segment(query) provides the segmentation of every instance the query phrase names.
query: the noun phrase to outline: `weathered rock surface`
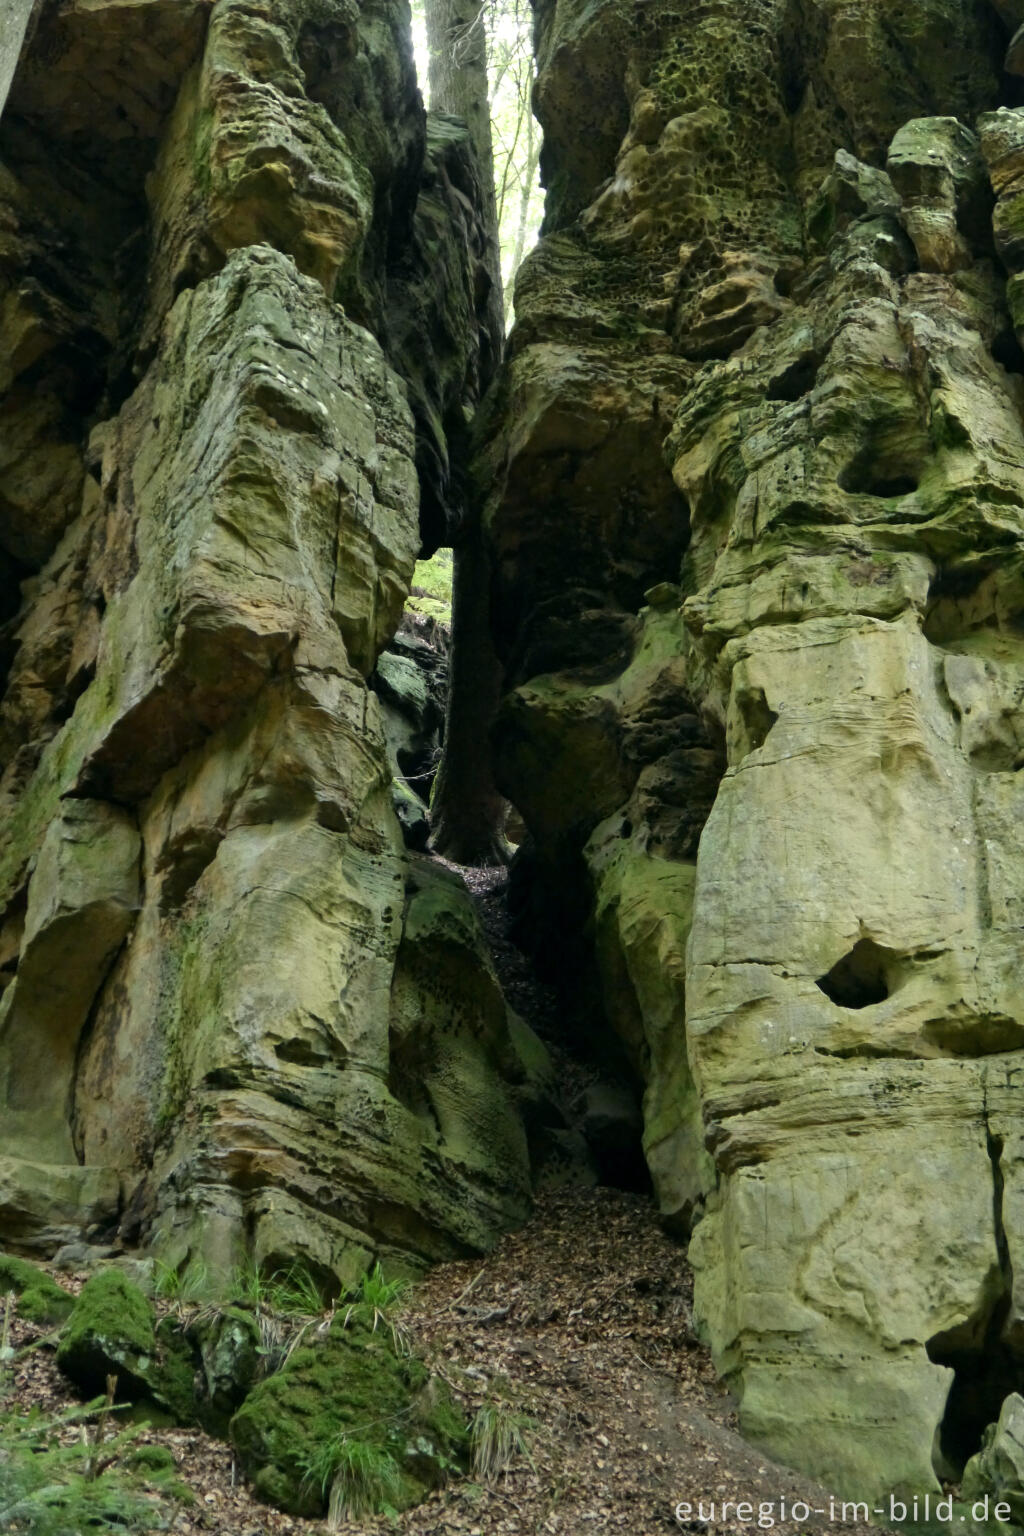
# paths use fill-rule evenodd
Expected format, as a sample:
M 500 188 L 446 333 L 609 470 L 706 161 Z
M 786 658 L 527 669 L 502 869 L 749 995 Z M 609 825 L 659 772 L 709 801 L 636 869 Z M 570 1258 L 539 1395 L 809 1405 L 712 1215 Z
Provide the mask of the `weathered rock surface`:
M 496 626 L 510 685 L 498 722 L 499 776 L 535 841 L 536 893 L 557 946 L 586 948 L 600 975 L 605 1013 L 644 1089 L 644 1147 L 665 1218 L 693 1230 L 697 1317 L 740 1400 L 743 1430 L 781 1458 L 860 1498 L 896 1488 L 924 1491 L 960 1468 L 1024 1369 L 1019 1250 L 1024 1239 L 1019 1082 L 1024 1066 L 1024 996 L 1020 993 L 1024 656 L 1024 400 L 1018 317 L 1021 108 L 1002 67 L 1018 7 L 945 0 L 822 0 L 631 8 L 561 2 L 540 8 L 538 108 L 547 133 L 548 231 L 516 282 L 516 324 L 480 454 L 497 580 Z M 576 88 L 593 64 L 594 94 Z
M 146 1245 L 176 1263 L 195 1253 L 222 1271 L 246 1255 L 270 1266 L 300 1253 L 313 1269 L 351 1279 L 375 1253 L 405 1266 L 482 1247 L 529 1209 L 530 1159 L 522 1113 L 533 1069 L 499 991 L 464 888 L 409 863 L 393 808 L 381 708 L 367 681 L 397 626 L 422 538 L 437 542 L 462 515 L 448 438 L 474 402 L 487 333 L 479 281 L 475 170 L 462 126 L 444 119 L 426 134 L 403 6 L 386 1 L 354 10 L 316 0 L 79 0 L 42 8 L 0 122 L 0 1223 L 11 1246 L 44 1254 L 77 1239 Z
M 450 628 L 428 617 L 407 611 L 391 643 L 380 656 L 370 683 L 379 699 L 392 781 L 393 804 L 408 847 L 421 851 L 426 848 L 430 832 L 428 805 L 442 750 L 449 675 Z
M 1024 1524 L 1024 1400 L 1015 1392 L 1005 1398 L 997 1423 L 986 1428 L 981 1450 L 968 1462 L 964 1472 L 962 1496 L 965 1509 L 986 1500 L 993 1515 L 989 1520 L 972 1520 L 971 1528 L 979 1533 L 1021 1529 Z M 1006 1507 L 1000 1512 L 1008 1517 L 1004 1520 L 994 1518 L 994 1507 L 998 1503 Z

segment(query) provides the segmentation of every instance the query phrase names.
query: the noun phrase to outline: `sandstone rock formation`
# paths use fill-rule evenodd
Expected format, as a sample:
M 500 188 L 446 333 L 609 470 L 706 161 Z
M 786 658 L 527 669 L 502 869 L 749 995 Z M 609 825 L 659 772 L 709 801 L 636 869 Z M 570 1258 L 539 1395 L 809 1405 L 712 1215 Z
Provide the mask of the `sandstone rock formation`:
M 497 620 L 510 686 L 497 727 L 500 773 L 534 840 L 535 896 L 556 946 L 590 947 L 608 1020 L 645 1088 L 645 1149 L 663 1214 L 692 1235 L 698 1320 L 739 1399 L 743 1429 L 774 1454 L 863 1499 L 896 1487 L 924 1491 L 960 1469 L 1024 1372 L 1021 934 L 1024 856 L 1024 406 L 1019 233 L 1024 114 L 1018 83 L 1002 66 L 1020 8 L 961 0 L 719 0 L 680 8 L 550 0 L 538 6 L 538 108 L 545 131 L 549 196 L 545 235 L 516 282 L 517 327 L 481 443 Z
M 399 0 L 47 0 L 0 6 L 0 1218 L 8 1245 L 44 1255 L 81 1233 L 225 1266 L 303 1256 L 318 1274 L 350 1278 L 375 1254 L 408 1265 L 482 1246 L 528 1210 L 532 1126 L 548 1075 L 540 1045 L 507 1009 L 461 882 L 406 849 L 391 780 L 433 741 L 429 702 L 390 651 L 416 556 L 457 535 L 473 487 L 482 487 L 495 635 L 507 674 L 494 740 L 502 784 L 530 833 L 517 876 L 539 935 L 576 991 L 578 1021 L 643 1091 L 643 1147 L 664 1219 L 692 1240 L 697 1316 L 755 1441 L 855 1498 L 933 1489 L 973 1460 L 967 1486 L 1015 1487 L 1016 1393 L 1024 1383 L 1024 1000 L 1020 977 L 1024 876 L 1024 6 L 1020 0 L 536 0 L 548 204 L 544 237 L 517 279 L 515 332 L 470 440 L 468 420 L 494 364 L 475 163 L 459 123 L 422 115 Z M 408 840 L 424 830 L 400 796 Z
M 0 1219 L 6 1244 L 42 1254 L 84 1233 L 226 1268 L 245 1254 L 268 1266 L 298 1254 L 323 1275 L 358 1275 L 373 1253 L 405 1266 L 481 1247 L 529 1209 L 530 1161 L 522 1110 L 534 1094 L 537 1049 L 506 1009 L 463 886 L 407 857 L 393 809 L 380 706 L 366 682 L 397 625 L 420 544 L 436 544 L 459 513 L 448 434 L 464 430 L 486 347 L 473 158 L 458 122 L 426 124 L 413 73 L 405 7 L 387 0 L 357 8 L 310 0 L 73 0 L 41 6 L 0 120 L 0 625 Z M 12 56 L 5 8 L 1 62 Z

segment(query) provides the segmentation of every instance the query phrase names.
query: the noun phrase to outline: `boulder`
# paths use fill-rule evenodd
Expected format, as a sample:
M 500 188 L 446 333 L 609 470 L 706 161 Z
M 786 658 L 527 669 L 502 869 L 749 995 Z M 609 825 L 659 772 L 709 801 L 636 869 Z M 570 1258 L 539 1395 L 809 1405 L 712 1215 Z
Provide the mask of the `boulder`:
M 254 1389 L 231 1421 L 230 1437 L 257 1496 L 293 1514 L 316 1518 L 324 1513 L 335 1476 L 345 1471 L 344 1447 L 358 1445 L 364 1461 L 375 1470 L 381 1484 L 365 1513 L 378 1512 L 385 1504 L 399 1511 L 421 1501 L 428 1491 L 445 1481 L 448 1471 L 466 1460 L 469 1430 L 450 1400 L 446 1387 L 412 1357 L 398 1351 L 386 1325 L 375 1329 L 356 1320 L 347 1325 L 340 1312 L 325 1339 L 295 1351 L 281 1370 Z
M 31 1263 L 12 1255 L 0 1253 L 0 1298 L 12 1294 L 17 1297 L 17 1309 L 19 1317 L 32 1323 L 43 1325 L 65 1322 L 74 1307 L 74 1299 L 44 1271 Z
M 118 1401 L 145 1402 L 171 1414 L 178 1423 L 194 1423 L 196 1412 L 191 1352 L 180 1330 L 169 1317 L 158 1322 L 151 1301 L 116 1268 L 104 1268 L 93 1275 L 81 1290 L 58 1343 L 56 1360 L 61 1371 L 88 1397 L 105 1396 L 110 1378 L 115 1378 Z

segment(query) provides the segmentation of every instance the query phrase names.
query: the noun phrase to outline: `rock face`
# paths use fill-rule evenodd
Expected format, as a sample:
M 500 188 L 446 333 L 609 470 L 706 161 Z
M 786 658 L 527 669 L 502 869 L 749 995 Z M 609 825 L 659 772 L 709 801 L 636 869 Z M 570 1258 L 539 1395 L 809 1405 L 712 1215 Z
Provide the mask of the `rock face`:
M 961 1468 L 1023 1372 L 1024 998 L 1020 984 L 1024 849 L 1024 409 L 1019 230 L 1024 123 L 1016 81 L 1001 72 L 1017 9 L 962 0 L 720 0 L 683 9 L 558 1 L 538 7 L 538 109 L 547 133 L 547 232 L 516 282 L 517 325 L 480 448 L 496 577 L 496 628 L 510 679 L 496 734 L 502 787 L 521 810 L 536 846 L 536 897 L 559 944 L 589 945 L 608 1019 L 644 1087 L 644 1146 L 664 1216 L 692 1233 L 698 1320 L 740 1401 L 744 1431 L 776 1455 L 860 1499 L 894 1489 L 928 1490 Z
M 316 0 L 77 0 L 40 8 L 0 122 L 0 1222 L 9 1245 L 40 1254 L 84 1233 L 228 1268 L 245 1254 L 268 1266 L 301 1254 L 314 1269 L 350 1279 L 375 1254 L 408 1265 L 481 1247 L 528 1210 L 531 1165 L 519 1102 L 532 1093 L 522 1026 L 511 1025 L 463 886 L 409 862 L 392 805 L 381 708 L 366 682 L 398 623 L 423 533 L 436 543 L 459 514 L 446 435 L 475 397 L 484 345 L 475 172 L 464 129 L 447 119 L 427 132 L 413 73 L 405 7 L 385 1 L 355 9 Z M 429 310 L 430 349 L 409 339 Z M 0 83 L 10 52 L 6 7 Z

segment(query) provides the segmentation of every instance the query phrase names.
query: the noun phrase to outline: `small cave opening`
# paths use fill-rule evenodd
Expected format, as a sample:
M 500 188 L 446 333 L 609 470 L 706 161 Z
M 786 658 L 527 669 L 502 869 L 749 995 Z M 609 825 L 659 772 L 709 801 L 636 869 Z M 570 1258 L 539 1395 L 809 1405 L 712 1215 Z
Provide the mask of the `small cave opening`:
M 650 1174 L 642 1148 L 642 1117 L 639 1088 L 628 1068 L 616 1081 L 600 1080 L 586 1090 L 582 1103 L 582 1130 L 599 1185 L 639 1194 L 649 1193 L 652 1187 Z
M 995 596 L 989 580 L 999 567 L 990 557 L 976 556 L 937 568 L 929 587 L 923 626 L 924 635 L 933 645 L 946 646 L 964 637 L 967 633 L 980 627 L 996 627 Z
M 727 731 L 730 754 L 739 753 L 744 756 L 758 750 L 763 746 L 779 717 L 779 713 L 770 706 L 764 689 L 756 686 L 736 688 L 735 703 L 738 721 L 730 721 Z
M 816 354 L 804 354 L 795 360 L 770 382 L 766 395 L 767 400 L 794 403 L 809 394 L 816 384 L 821 358 Z
M 992 1212 L 1001 1283 L 985 1307 L 961 1325 L 934 1336 L 926 1346 L 930 1361 L 953 1369 L 954 1377 L 936 1436 L 933 1458 L 939 1476 L 958 1480 L 968 1460 L 979 1450 L 985 1429 L 998 1420 L 1003 1403 L 1011 1393 L 1024 1391 L 1024 1363 L 1019 1354 L 1020 1339 L 1009 1317 L 1012 1299 L 1012 1269 L 1003 1216 L 1004 1184 L 1002 1164 L 1003 1140 L 988 1132 L 987 1148 L 992 1170 Z
M 915 475 L 890 470 L 884 463 L 867 457 L 855 461 L 838 476 L 839 488 L 851 494 L 867 495 L 878 499 L 895 500 L 914 493 L 918 489 L 919 481 Z
M 993 357 L 1004 369 L 1008 373 L 1015 375 L 1024 375 L 1024 352 L 1014 330 L 1008 325 L 993 338 L 990 349 Z
M 863 1009 L 885 1001 L 892 992 L 892 966 L 899 956 L 868 938 L 861 938 L 831 969 L 817 980 L 816 985 L 837 1006 L 850 1009 Z
M 928 1343 L 929 1360 L 954 1370 L 954 1377 L 937 1434 L 935 1458 L 939 1475 L 958 1479 L 967 1461 L 979 1450 L 985 1428 L 997 1420 L 1006 1396 L 1024 1389 L 1024 1366 L 1007 1349 L 1000 1336 L 1008 1305 L 1005 1299 L 994 1314 L 983 1339 L 973 1347 L 946 1347 L 940 1338 Z
M 601 1186 L 648 1195 L 653 1185 L 643 1150 L 642 1081 L 606 1016 L 603 987 L 588 939 L 588 888 L 581 858 L 566 858 L 557 871 L 546 867 L 527 833 L 511 861 L 508 878 L 481 907 L 502 988 L 513 1009 L 531 1025 L 551 1055 L 561 1088 L 565 1123 L 545 1129 L 545 1137 L 557 1155 L 560 1147 L 575 1147 L 581 1173 Z

